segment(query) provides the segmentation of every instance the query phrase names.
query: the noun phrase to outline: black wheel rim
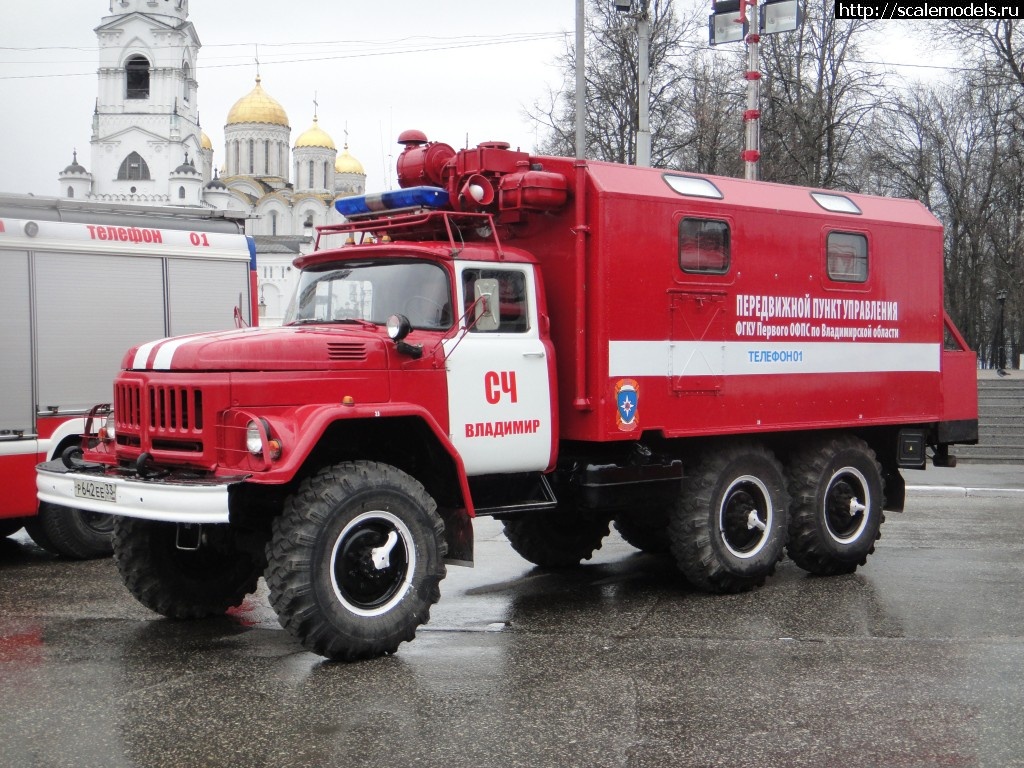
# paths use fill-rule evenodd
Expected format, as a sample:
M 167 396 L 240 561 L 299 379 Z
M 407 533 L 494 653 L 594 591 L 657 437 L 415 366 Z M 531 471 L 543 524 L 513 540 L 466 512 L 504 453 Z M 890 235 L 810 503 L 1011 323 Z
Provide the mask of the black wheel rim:
M 848 544 L 858 539 L 867 525 L 871 501 L 870 491 L 867 480 L 860 471 L 852 467 L 846 467 L 834 473 L 827 486 L 824 502 L 824 521 L 828 533 L 835 542 L 842 544 Z
M 742 559 L 754 557 L 765 547 L 769 540 L 771 533 L 774 511 L 769 492 L 763 481 L 753 476 L 743 476 L 734 480 L 724 493 L 719 510 L 719 530 L 722 542 L 731 554 Z
M 409 588 L 415 565 L 415 552 L 409 528 L 398 518 L 390 512 L 378 511 L 362 514 L 346 525 L 335 541 L 330 562 L 332 584 L 337 597 L 347 609 L 360 615 L 371 616 L 385 613 L 401 600 Z

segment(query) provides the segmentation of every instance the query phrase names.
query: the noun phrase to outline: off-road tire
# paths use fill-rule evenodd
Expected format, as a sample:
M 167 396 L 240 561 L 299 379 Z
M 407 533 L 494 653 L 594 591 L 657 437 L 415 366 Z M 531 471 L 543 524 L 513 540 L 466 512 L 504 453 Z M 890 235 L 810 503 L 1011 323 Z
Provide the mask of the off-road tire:
M 25 526 L 33 540 L 42 548 L 69 559 L 82 560 L 109 557 L 112 553 L 112 539 L 114 524 L 113 516 L 42 502 L 39 506 L 38 515 Z
M 621 513 L 614 518 L 614 527 L 623 539 L 632 546 L 641 551 L 652 554 L 664 554 L 670 552 L 670 545 L 668 533 L 668 526 L 671 515 L 671 508 L 658 506 L 641 511 Z
M 737 593 L 761 586 L 783 556 L 787 533 L 787 512 L 789 501 L 782 466 L 768 449 L 758 444 L 741 443 L 711 448 L 684 480 L 682 495 L 669 523 L 670 548 L 677 564 L 690 583 L 703 590 L 716 593 Z
M 582 561 L 590 559 L 595 551 L 601 547 L 603 539 L 609 534 L 609 520 L 607 516 L 582 512 L 568 499 L 560 502 L 557 508 L 551 511 L 539 512 L 504 521 L 504 533 L 514 550 L 525 559 L 545 569 L 563 569 L 579 566 Z
M 226 525 L 207 525 L 202 527 L 202 540 L 198 549 L 179 549 L 177 545 L 177 524 L 122 517 L 117 517 L 114 524 L 113 547 L 115 562 L 125 585 L 139 602 L 156 613 L 175 619 L 192 619 L 225 614 L 228 608 L 239 605 L 246 596 L 255 591 L 263 564 L 262 558 L 235 547 L 231 529 Z
M 874 551 L 884 519 L 884 475 L 873 451 L 863 440 L 849 435 L 838 435 L 809 446 L 793 455 L 788 464 L 789 486 L 792 502 L 790 513 L 788 555 L 799 567 L 818 575 L 834 575 L 854 572 Z
M 266 579 L 272 604 L 281 623 L 306 649 L 333 660 L 352 661 L 394 653 L 402 642 L 414 639 L 418 627 L 429 620 L 430 607 L 440 599 L 440 582 L 446 575 L 444 526 L 432 498 L 418 481 L 390 465 L 356 460 L 327 467 L 304 481 L 286 501 L 283 513 L 274 520 L 272 536 L 267 551 Z

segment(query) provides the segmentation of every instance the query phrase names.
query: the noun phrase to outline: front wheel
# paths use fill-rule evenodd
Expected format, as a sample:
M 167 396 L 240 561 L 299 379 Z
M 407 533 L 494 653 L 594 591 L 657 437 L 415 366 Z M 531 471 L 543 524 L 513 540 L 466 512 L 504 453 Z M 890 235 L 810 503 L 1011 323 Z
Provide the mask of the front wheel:
M 282 515 L 274 520 L 266 573 L 271 602 L 281 622 L 308 650 L 334 660 L 350 661 L 394 653 L 401 642 L 412 640 L 418 627 L 429 620 L 430 607 L 440 599 L 439 583 L 446 576 L 444 527 L 434 502 L 419 482 L 390 465 L 359 461 L 330 466 L 303 482 L 287 501 Z
M 790 489 L 793 499 L 789 526 L 790 530 L 789 556 L 801 568 L 818 575 L 833 575 L 853 572 L 874 550 L 884 518 L 884 478 L 874 453 L 864 441 L 852 436 L 840 435 L 805 448 L 793 456 L 789 465 Z
M 117 517 L 114 523 L 113 546 L 115 562 L 125 585 L 137 600 L 151 610 L 169 618 L 183 619 L 222 615 L 231 607 L 239 605 L 247 594 L 255 591 L 263 563 L 260 558 L 237 546 L 231 529 L 226 525 L 209 525 L 180 534 L 177 524 L 122 517 Z
M 736 444 L 711 450 L 684 482 L 683 494 L 669 524 L 670 547 L 679 567 L 692 584 L 709 592 L 730 593 L 745 591 L 761 585 L 774 570 L 783 553 L 786 539 L 788 498 L 782 467 L 770 451 L 758 444 Z

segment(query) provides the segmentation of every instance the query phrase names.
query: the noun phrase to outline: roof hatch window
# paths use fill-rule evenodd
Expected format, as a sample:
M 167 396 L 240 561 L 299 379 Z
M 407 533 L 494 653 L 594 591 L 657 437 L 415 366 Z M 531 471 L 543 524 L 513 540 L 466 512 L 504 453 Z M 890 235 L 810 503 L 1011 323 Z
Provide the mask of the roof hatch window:
M 673 191 L 681 195 L 714 199 L 722 199 L 724 194 L 711 182 L 703 178 L 687 176 L 664 174 L 663 178 Z
M 861 214 L 862 212 L 853 200 L 843 195 L 817 192 L 810 192 L 811 196 L 819 206 L 828 211 L 840 213 Z

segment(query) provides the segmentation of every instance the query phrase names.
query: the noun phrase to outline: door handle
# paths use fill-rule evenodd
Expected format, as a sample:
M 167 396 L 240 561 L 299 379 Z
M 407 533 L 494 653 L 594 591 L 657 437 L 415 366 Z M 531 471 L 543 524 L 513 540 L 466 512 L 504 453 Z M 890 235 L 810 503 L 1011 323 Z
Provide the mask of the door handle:
M 523 358 L 545 358 L 545 352 L 528 352 L 523 354 Z

